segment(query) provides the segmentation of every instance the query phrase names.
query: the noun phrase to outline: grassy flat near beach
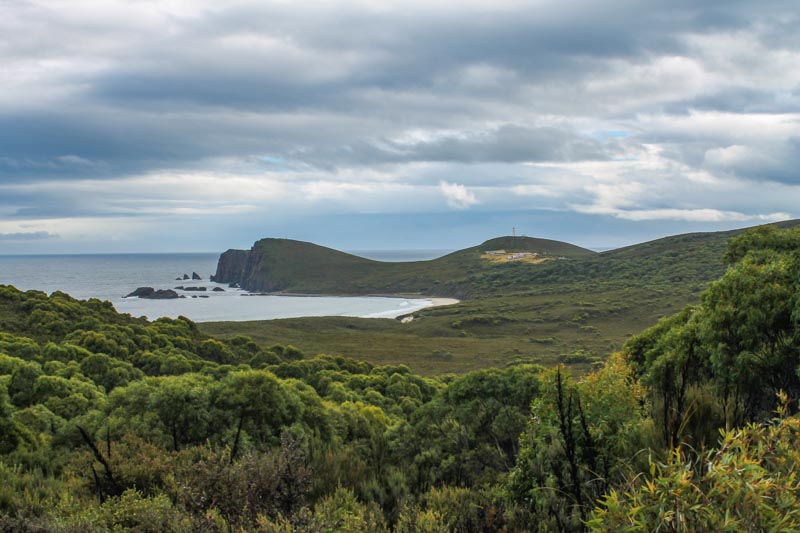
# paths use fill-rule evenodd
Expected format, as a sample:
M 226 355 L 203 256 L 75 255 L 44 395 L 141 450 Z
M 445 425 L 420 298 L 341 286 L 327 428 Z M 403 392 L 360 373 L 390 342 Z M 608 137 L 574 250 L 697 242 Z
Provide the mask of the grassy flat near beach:
M 653 291 L 645 289 L 590 291 L 572 301 L 567 293 L 533 295 L 519 294 L 486 297 L 440 308 L 430 308 L 414 313 L 414 321 L 404 324 L 398 320 L 342 317 L 318 317 L 242 322 L 215 322 L 198 324 L 203 333 L 223 338 L 246 334 L 265 347 L 277 342 L 292 344 L 308 354 L 322 353 L 345 356 L 380 364 L 406 364 L 413 372 L 429 375 L 453 372 L 460 373 L 476 369 L 528 362 L 551 365 L 562 361 L 584 370 L 600 357 L 620 347 L 626 338 L 696 299 L 696 293 L 686 290 L 679 292 Z
M 291 344 L 308 354 L 322 353 L 347 356 L 379 364 L 404 364 L 420 374 L 461 373 L 485 367 L 500 367 L 527 362 L 550 365 L 561 361 L 582 372 L 624 343 L 627 338 L 695 301 L 707 283 L 724 273 L 722 255 L 729 238 L 741 232 L 736 230 L 726 232 L 698 233 L 674 236 L 607 252 L 572 255 L 570 259 L 534 264 L 516 260 L 495 265 L 482 260 L 483 268 L 474 267 L 474 258 L 487 249 L 514 249 L 521 238 L 501 238 L 446 256 L 438 261 L 464 277 L 452 279 L 451 288 L 469 295 L 460 304 L 417 311 L 412 322 L 404 324 L 398 320 L 323 317 L 244 322 L 219 322 L 198 324 L 203 333 L 221 337 L 247 335 L 265 346 L 278 342 Z M 295 268 L 302 269 L 302 255 L 291 257 Z M 415 273 L 422 270 L 419 264 L 437 261 L 407 263 Z M 401 270 L 404 263 L 393 263 L 388 268 Z M 798 223 L 794 221 L 777 225 L 788 228 Z M 568 245 L 563 245 L 555 253 L 563 253 Z

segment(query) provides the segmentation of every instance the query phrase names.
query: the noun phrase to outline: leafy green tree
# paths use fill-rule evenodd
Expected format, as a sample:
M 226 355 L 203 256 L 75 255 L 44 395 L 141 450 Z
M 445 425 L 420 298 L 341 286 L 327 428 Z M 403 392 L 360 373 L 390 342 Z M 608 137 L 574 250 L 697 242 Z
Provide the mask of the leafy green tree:
M 91 354 L 82 359 L 80 366 L 81 372 L 97 384 L 103 386 L 108 393 L 117 386 L 124 386 L 130 382 L 143 377 L 143 373 L 139 370 L 134 368 L 132 364 L 111 357 L 105 354 Z
M 792 252 L 778 252 L 771 250 L 756 250 L 749 252 L 718 281 L 711 284 L 703 297 L 703 312 L 700 325 L 700 334 L 710 362 L 714 378 L 722 397 L 728 423 L 736 425 L 770 412 L 774 407 L 774 395 L 782 389 L 794 397 L 800 394 L 800 381 L 797 372 L 800 361 L 800 332 L 794 312 L 799 303 L 796 280 L 800 277 L 800 250 Z
M 11 374 L 10 380 L 8 384 L 8 393 L 13 404 L 19 407 L 26 407 L 34 403 L 34 384 L 43 373 L 39 364 L 25 362 L 18 364 Z
M 236 357 L 229 347 L 223 343 L 215 339 L 206 339 L 199 344 L 198 353 L 202 358 L 221 364 L 230 364 L 236 362 Z
M 6 454 L 12 452 L 24 440 L 25 434 L 24 430 L 13 416 L 13 410 L 5 387 L 0 385 L 0 454 Z
M 158 416 L 165 430 L 171 437 L 173 450 L 177 451 L 187 444 L 200 444 L 208 437 L 210 430 L 209 425 L 212 419 L 211 408 L 211 380 L 207 377 L 196 374 L 184 374 L 186 375 L 165 377 L 154 380 L 154 387 L 148 401 L 147 407 Z
M 286 388 L 273 373 L 262 370 L 247 370 L 229 373 L 220 383 L 216 396 L 216 404 L 227 413 L 237 427 L 232 447 L 232 457 L 236 457 L 241 441 L 243 430 L 262 447 L 275 443 L 282 427 L 291 423 L 297 419 L 301 405 L 297 398 L 289 393 Z
M 0 332 L 0 354 L 3 353 L 13 357 L 28 361 L 38 361 L 41 349 L 37 342 L 32 339 L 27 337 L 23 337 L 4 332 Z
M 417 490 L 423 491 L 440 483 L 456 485 L 469 485 L 479 482 L 494 482 L 498 472 L 509 471 L 514 465 L 519 449 L 519 435 L 526 428 L 531 402 L 540 392 L 540 366 L 521 365 L 503 370 L 492 369 L 472 372 L 454 380 L 435 398 L 415 411 L 410 419 L 417 432 L 417 438 L 393 453 L 413 454 L 417 479 L 415 483 Z
M 604 494 L 608 487 L 623 477 L 629 466 L 629 460 L 645 443 L 646 417 L 642 410 L 643 391 L 621 354 L 613 354 L 601 369 L 579 383 L 564 375 L 561 367 L 545 373 L 542 395 L 533 401 L 532 414 L 527 430 L 521 437 L 521 449 L 516 466 L 507 483 L 509 500 L 528 509 L 530 523 L 543 531 L 579 531 L 595 501 Z
M 724 276 L 711 284 L 701 297 L 701 303 L 661 322 L 628 342 L 625 349 L 637 372 L 653 392 L 653 415 L 660 427 L 664 444 L 672 447 L 683 441 L 701 445 L 712 440 L 717 426 L 723 422 L 730 427 L 766 416 L 775 408 L 775 392 L 785 391 L 793 397 L 800 395 L 800 333 L 799 322 L 800 296 L 796 288 L 800 270 L 800 235 L 798 231 L 757 228 L 731 240 L 725 257 L 731 264 Z

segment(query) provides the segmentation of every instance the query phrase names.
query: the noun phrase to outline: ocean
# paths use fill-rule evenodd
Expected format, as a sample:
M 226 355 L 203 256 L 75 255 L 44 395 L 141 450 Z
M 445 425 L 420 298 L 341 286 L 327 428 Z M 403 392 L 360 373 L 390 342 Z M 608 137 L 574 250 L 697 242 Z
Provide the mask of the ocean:
M 197 322 L 258 320 L 312 316 L 342 316 L 392 318 L 433 304 L 427 299 L 387 298 L 383 297 L 271 296 L 255 296 L 208 280 L 215 271 L 219 253 L 186 253 L 181 254 L 116 254 L 0 256 L 0 284 L 13 285 L 22 290 L 61 291 L 79 299 L 97 298 L 110 301 L 119 312 L 150 318 L 185 316 Z M 205 286 L 206 292 L 186 292 L 186 299 L 156 300 L 123 297 L 137 288 L 147 286 L 162 290 L 181 286 Z M 383 261 L 413 261 L 430 259 L 444 255 L 447 251 L 379 251 L 353 251 L 357 255 Z M 175 280 L 185 274 L 191 276 L 194 271 L 202 277 L 201 281 Z M 225 292 L 212 292 L 213 287 L 221 287 Z

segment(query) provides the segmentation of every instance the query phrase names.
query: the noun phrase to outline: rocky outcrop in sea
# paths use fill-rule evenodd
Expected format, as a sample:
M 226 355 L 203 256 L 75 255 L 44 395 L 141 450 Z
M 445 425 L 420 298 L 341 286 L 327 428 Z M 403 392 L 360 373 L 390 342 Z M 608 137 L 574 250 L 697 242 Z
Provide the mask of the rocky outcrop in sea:
M 152 287 L 140 287 L 129 294 L 125 296 L 125 298 L 134 297 L 145 299 L 176 299 L 181 297 L 174 290 L 168 289 L 161 289 L 157 290 Z

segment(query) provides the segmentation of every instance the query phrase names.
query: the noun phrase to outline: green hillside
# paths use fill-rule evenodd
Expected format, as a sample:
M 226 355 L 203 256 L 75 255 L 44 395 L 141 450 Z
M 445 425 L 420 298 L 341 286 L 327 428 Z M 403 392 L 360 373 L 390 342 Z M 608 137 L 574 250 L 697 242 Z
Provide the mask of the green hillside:
M 422 294 L 433 296 L 469 296 L 469 287 L 465 282 L 468 277 L 492 270 L 494 265 L 482 259 L 481 255 L 488 250 L 504 249 L 509 252 L 534 252 L 546 257 L 575 259 L 596 255 L 592 251 L 562 242 L 524 237 L 501 237 L 433 260 L 410 262 L 381 262 L 360 257 L 307 242 L 269 238 L 258 241 L 249 252 L 230 250 L 221 256 L 214 280 L 225 283 L 237 283 L 247 290 L 256 291 L 322 294 Z
M 744 230 L 672 236 L 598 254 L 574 247 L 578 256 L 568 261 L 554 261 L 536 265 L 518 262 L 495 265 L 480 261 L 479 253 L 488 249 L 518 250 L 501 237 L 428 263 L 449 264 L 462 276 L 456 284 L 441 283 L 434 286 L 457 288 L 467 297 L 459 305 L 424 309 L 415 313 L 413 321 L 405 324 L 400 321 L 335 317 L 315 317 L 267 321 L 200 323 L 201 331 L 225 337 L 245 333 L 264 345 L 274 342 L 288 342 L 306 351 L 348 356 L 380 364 L 406 364 L 417 372 L 432 375 L 526 362 L 550 365 L 562 361 L 583 372 L 610 350 L 619 349 L 630 336 L 656 323 L 658 319 L 676 312 L 688 303 L 694 303 L 709 282 L 720 277 L 727 270 L 722 258 L 728 240 Z M 550 241 L 518 237 L 513 240 L 538 250 Z M 569 245 L 559 242 L 558 254 L 570 253 Z M 798 220 L 773 225 L 780 227 L 794 227 Z M 471 269 L 458 267 L 477 257 Z M 432 291 L 422 292 L 427 295 L 442 294 Z

